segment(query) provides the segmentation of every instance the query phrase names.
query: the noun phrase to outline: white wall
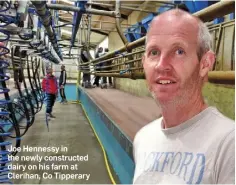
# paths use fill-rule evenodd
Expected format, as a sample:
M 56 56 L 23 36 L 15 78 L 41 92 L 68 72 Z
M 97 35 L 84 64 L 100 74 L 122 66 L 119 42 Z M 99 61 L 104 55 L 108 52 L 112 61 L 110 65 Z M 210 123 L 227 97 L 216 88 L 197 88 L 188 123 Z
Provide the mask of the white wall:
M 107 49 L 108 47 L 108 37 L 107 37 L 98 45 L 97 49 L 100 47 L 104 48 L 103 49 L 103 54 L 106 47 Z

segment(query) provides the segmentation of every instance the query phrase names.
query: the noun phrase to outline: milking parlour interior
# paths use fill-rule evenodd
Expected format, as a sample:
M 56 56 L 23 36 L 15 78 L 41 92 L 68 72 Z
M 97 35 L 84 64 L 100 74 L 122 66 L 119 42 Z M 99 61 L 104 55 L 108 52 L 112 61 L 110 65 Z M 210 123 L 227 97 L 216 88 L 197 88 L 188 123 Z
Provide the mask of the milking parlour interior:
M 147 184 L 222 184 L 235 182 L 235 134 L 234 130 L 235 110 L 235 1 L 173 1 L 87 0 L 0 0 L 0 105 L 1 109 L 0 114 L 0 182 L 4 184 Z

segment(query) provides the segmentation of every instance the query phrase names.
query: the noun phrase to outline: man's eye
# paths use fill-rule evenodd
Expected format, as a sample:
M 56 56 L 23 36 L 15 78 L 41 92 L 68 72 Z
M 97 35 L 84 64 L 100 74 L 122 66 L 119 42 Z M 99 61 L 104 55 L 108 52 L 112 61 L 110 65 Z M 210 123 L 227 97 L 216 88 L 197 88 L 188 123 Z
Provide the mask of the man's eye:
M 176 52 L 177 55 L 181 55 L 185 53 L 184 52 L 182 49 L 177 49 Z
M 158 55 L 160 53 L 156 50 L 151 50 L 150 54 L 153 56 Z

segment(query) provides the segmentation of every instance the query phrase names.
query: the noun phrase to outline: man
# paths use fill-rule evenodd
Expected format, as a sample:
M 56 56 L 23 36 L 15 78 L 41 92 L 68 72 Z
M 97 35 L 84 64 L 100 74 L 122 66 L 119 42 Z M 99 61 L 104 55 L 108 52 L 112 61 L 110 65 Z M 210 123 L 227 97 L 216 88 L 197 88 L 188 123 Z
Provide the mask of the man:
M 86 87 L 84 88 L 91 87 L 91 78 L 89 73 L 90 71 L 90 67 L 88 63 L 87 65 L 81 66 L 81 70 L 83 71 L 83 79 L 82 86 Z M 81 55 L 81 59 L 82 63 L 87 63 L 89 61 L 89 57 L 86 50 L 82 50 Z
M 63 64 L 61 67 L 61 72 L 59 80 L 60 92 L 60 94 L 61 98 L 62 98 L 60 103 L 66 103 L 67 101 L 65 93 L 65 88 L 67 76 L 66 72 L 65 67 Z
M 52 116 L 52 112 L 54 104 L 58 95 L 58 86 L 56 77 L 52 74 L 53 72 L 51 68 L 48 68 L 46 77 L 43 78 L 42 83 L 42 88 L 44 93 L 45 91 L 47 104 L 46 109 L 46 115 L 51 118 L 56 118 L 53 114 Z
M 99 47 L 97 52 L 95 56 L 95 58 L 98 58 L 102 55 L 103 49 L 102 47 Z M 99 84 L 100 76 L 95 76 L 95 80 L 93 84 L 93 85 L 97 85 L 95 86 L 99 87 Z M 95 67 L 96 69 L 95 70 L 96 72 L 101 71 L 100 67 L 102 67 L 102 63 L 100 64 L 96 64 Z
M 220 113 L 216 108 L 207 106 L 204 101 L 202 93 L 202 87 L 207 78 L 208 73 L 212 68 L 215 61 L 215 56 L 211 49 L 211 36 L 207 28 L 199 19 L 184 11 L 175 9 L 166 12 L 156 17 L 151 24 L 146 40 L 146 50 L 142 61 L 149 89 L 161 109 L 162 117 L 145 126 L 136 134 L 133 145 L 134 148 L 135 172 L 133 183 L 138 184 L 170 184 L 174 183 L 179 184 L 223 184 L 227 183 L 231 184 L 235 184 L 235 126 L 234 122 Z

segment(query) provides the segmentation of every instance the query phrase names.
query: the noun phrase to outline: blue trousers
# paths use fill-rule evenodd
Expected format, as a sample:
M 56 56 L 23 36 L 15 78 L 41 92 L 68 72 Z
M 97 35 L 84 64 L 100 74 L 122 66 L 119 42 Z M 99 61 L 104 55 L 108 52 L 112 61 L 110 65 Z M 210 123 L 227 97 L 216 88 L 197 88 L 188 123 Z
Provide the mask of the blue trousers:
M 56 99 L 56 95 L 54 94 L 46 94 L 46 113 L 51 113 Z

